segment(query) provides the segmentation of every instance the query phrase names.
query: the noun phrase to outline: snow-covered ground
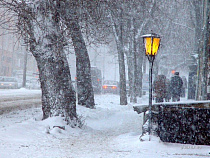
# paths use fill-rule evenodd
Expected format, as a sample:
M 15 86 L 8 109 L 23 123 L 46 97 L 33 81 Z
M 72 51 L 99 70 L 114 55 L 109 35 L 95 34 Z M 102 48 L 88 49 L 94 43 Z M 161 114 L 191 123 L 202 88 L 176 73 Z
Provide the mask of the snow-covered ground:
M 146 137 L 144 141 L 140 141 L 139 137 L 141 134 L 142 116 L 133 111 L 133 105 L 123 106 L 119 105 L 119 95 L 95 95 L 96 109 L 88 109 L 78 105 L 77 109 L 78 115 L 81 116 L 84 121 L 84 125 L 82 129 L 78 128 L 71 128 L 65 125 L 61 117 L 55 117 L 42 121 L 41 118 L 42 114 L 41 107 L 15 111 L 1 115 L 0 116 L 0 158 L 201 158 L 210 157 L 210 146 L 182 144 L 168 143 L 161 142 L 157 137 L 153 136 L 151 141 L 148 141 Z M 146 96 L 138 101 L 142 103 L 147 102 L 147 97 Z M 65 126 L 65 130 L 58 128 L 52 126 Z
M 41 90 L 30 90 L 23 88 L 19 89 L 0 89 L 0 97 L 10 97 L 23 96 L 28 95 L 41 94 Z

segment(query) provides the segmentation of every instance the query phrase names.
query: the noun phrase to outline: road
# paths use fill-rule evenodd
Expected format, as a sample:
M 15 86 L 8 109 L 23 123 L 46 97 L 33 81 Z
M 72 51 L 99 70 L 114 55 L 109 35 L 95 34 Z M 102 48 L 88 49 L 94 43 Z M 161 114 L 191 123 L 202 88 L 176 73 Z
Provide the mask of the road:
M 0 115 L 4 113 L 6 113 L 10 112 L 14 110 L 23 109 L 40 106 L 41 104 L 41 92 L 40 90 L 36 90 L 18 89 L 13 89 L 15 90 L 9 89 L 1 89 L 0 92 Z

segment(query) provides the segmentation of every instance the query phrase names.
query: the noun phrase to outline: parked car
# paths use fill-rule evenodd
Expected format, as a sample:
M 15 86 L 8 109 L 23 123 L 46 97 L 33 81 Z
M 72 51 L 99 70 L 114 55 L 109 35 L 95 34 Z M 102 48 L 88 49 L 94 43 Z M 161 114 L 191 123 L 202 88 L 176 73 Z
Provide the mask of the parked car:
M 107 80 L 103 82 L 102 91 L 103 93 L 107 93 L 118 94 L 119 92 L 119 85 L 117 81 Z
M 18 83 L 16 78 L 12 77 L 1 76 L 0 79 L 0 89 L 14 89 L 18 88 Z

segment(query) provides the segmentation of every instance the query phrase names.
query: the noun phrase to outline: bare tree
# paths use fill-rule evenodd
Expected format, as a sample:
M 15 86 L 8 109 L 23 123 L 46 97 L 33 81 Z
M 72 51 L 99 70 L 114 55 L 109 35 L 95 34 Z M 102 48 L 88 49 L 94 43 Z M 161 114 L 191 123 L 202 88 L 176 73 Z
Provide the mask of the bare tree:
M 142 81 L 143 75 L 142 68 L 144 60 L 144 48 L 141 36 L 143 32 L 145 27 L 152 18 L 153 15 L 156 8 L 155 1 L 148 2 L 140 0 L 135 0 L 131 1 L 128 1 L 124 2 L 124 16 L 123 18 L 125 19 L 126 23 L 124 21 L 124 26 L 127 28 L 122 31 L 126 32 L 123 39 L 124 46 L 126 51 L 125 52 L 127 56 L 128 74 L 129 83 L 130 87 L 129 94 L 130 92 L 130 101 L 133 102 L 137 102 L 137 96 L 140 97 L 142 96 Z
M 125 63 L 124 56 L 123 35 L 123 21 L 119 20 L 122 19 L 123 13 L 123 7 L 120 7 L 120 2 L 114 1 L 108 1 L 98 0 L 93 2 L 89 3 L 91 1 L 83 1 L 84 3 L 83 4 L 86 12 L 82 15 L 90 15 L 88 16 L 92 18 L 86 18 L 86 16 L 81 19 L 83 28 L 85 32 L 84 33 L 88 36 L 90 40 L 94 39 L 95 42 L 100 43 L 106 43 L 110 41 L 110 34 L 112 38 L 114 35 L 115 42 L 117 46 L 118 56 L 119 67 L 120 81 L 120 104 L 123 105 L 127 105 L 126 86 Z
M 90 62 L 89 57 L 83 37 L 79 23 L 79 14 L 78 12 L 80 8 L 79 7 L 79 2 L 75 0 L 76 1 L 68 1 L 68 0 L 63 3 L 62 7 L 65 11 L 62 17 L 64 23 L 67 27 L 67 29 L 70 33 L 74 48 L 76 56 L 76 60 L 77 86 L 78 100 L 78 104 L 83 105 L 89 108 L 95 108 L 94 95 L 91 80 L 90 66 Z
M 120 2 L 114 2 L 112 0 L 110 4 L 110 2 L 108 3 L 109 9 L 109 16 L 111 20 L 111 24 L 113 28 L 113 31 L 115 39 L 117 45 L 118 55 L 119 66 L 120 84 L 120 105 L 127 105 L 127 101 L 126 86 L 126 82 L 125 67 L 124 52 L 123 35 L 123 20 L 122 22 L 123 14 L 123 6 L 124 5 L 120 6 Z M 115 7 L 111 7 L 111 5 L 113 6 Z
M 68 64 L 65 52 L 66 39 L 65 32 L 62 27 L 60 18 L 62 14 L 59 12 L 60 6 L 58 2 L 41 0 L 31 2 L 27 1 L 15 1 L 9 2 L 2 0 L 0 2 L 0 6 L 7 8 L 8 11 L 13 13 L 17 17 L 17 21 L 16 25 L 20 34 L 24 39 L 25 43 L 27 43 L 30 51 L 36 59 L 39 71 L 39 76 L 41 84 L 42 94 L 42 101 L 43 119 L 53 116 L 60 115 L 64 116 L 67 123 L 72 125 L 76 125 L 76 121 L 78 121 L 76 111 L 76 104 L 75 93 L 72 87 L 70 73 Z

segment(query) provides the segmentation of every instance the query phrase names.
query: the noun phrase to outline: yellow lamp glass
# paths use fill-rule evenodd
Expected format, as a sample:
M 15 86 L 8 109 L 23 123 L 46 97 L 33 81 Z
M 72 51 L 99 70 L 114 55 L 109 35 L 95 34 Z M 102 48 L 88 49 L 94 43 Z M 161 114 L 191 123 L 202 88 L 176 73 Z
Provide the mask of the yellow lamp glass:
M 146 37 L 145 39 L 145 43 L 146 55 L 151 55 L 151 37 Z
M 160 38 L 152 37 L 145 37 L 145 41 L 146 55 L 156 55 L 159 48 L 160 42 Z M 152 47 L 152 51 L 151 49 Z
M 152 49 L 153 47 L 152 54 L 155 55 L 156 55 L 159 48 L 160 40 L 160 38 L 153 38 L 153 44 Z

